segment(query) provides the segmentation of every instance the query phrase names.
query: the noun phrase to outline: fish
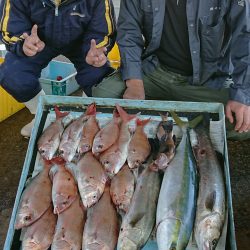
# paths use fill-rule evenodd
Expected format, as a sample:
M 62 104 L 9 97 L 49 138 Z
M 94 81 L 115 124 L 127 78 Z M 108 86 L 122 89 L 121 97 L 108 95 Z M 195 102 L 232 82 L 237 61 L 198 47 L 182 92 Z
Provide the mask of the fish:
M 69 208 L 58 215 L 58 218 L 56 226 L 55 235 L 52 243 L 51 250 L 79 250 L 81 249 L 82 241 L 83 230 L 86 218 L 86 212 L 81 202 L 78 194 L 77 197 Z
M 110 188 L 108 182 L 101 198 L 98 203 L 91 207 L 87 211 L 87 219 L 84 227 L 82 247 L 82 250 L 111 250 L 115 249 L 117 242 L 119 230 L 119 223 L 117 213 L 115 208 L 111 200 L 110 193 Z
M 81 137 L 78 147 L 77 151 L 81 154 L 85 153 L 89 151 L 92 151 L 92 147 L 94 139 L 96 135 L 100 129 L 98 123 L 96 119 L 96 114 L 94 114 L 89 117 L 89 118 L 85 123 L 82 130 Z
M 196 135 L 197 143 L 194 147 L 195 156 L 197 161 L 199 176 L 199 190 L 198 195 L 196 217 L 194 231 L 195 238 L 199 249 L 204 250 L 210 250 L 215 249 L 219 240 L 225 220 L 226 198 L 224 181 L 221 166 L 209 136 L 208 127 L 209 123 L 204 120 L 204 124 L 194 129 Z
M 84 123 L 88 120 L 90 116 L 96 113 L 96 107 L 95 103 L 91 103 L 87 108 L 86 112 L 83 114 L 69 125 L 65 130 L 62 135 L 59 147 L 59 155 L 67 162 L 71 162 L 75 155 L 81 138 L 81 134 L 84 126 Z
M 131 138 L 131 134 L 129 130 L 129 121 L 130 121 L 136 117 L 136 115 L 130 115 L 121 107 L 117 104 L 116 103 L 116 107 L 119 114 L 122 120 L 119 136 L 116 142 L 109 148 L 100 155 L 100 159 L 99 159 L 108 175 L 111 177 L 118 173 L 119 171 L 126 161 L 128 154 L 128 148 Z
M 190 141 L 188 127 L 196 126 L 201 121 L 202 117 L 198 117 L 188 123 L 182 122 L 174 112 L 171 113 L 176 122 L 182 129 L 183 133 L 181 141 L 176 150 L 175 156 L 165 171 L 162 183 L 157 207 L 156 220 L 156 236 L 158 248 L 160 250 L 173 249 L 180 250 L 185 249 L 189 241 L 193 228 L 195 216 L 195 212 L 197 197 L 197 168 Z
M 144 127 L 150 122 L 150 118 L 145 120 L 141 120 L 137 118 L 136 123 L 137 126 L 134 134 L 129 144 L 127 161 L 130 168 L 135 168 L 137 167 L 146 160 L 150 153 L 151 149 L 146 133 L 144 131 Z
M 101 153 L 108 149 L 108 148 L 114 144 L 117 139 L 119 135 L 121 119 L 119 115 L 116 110 L 114 110 L 113 115 L 113 119 L 106 125 L 101 129 L 99 131 L 96 135 L 93 142 L 92 151 L 94 155 L 100 154 Z
M 111 197 L 113 202 L 120 212 L 121 211 L 127 213 L 129 209 L 132 197 L 133 197 L 135 186 L 135 179 L 133 174 L 130 170 L 127 164 L 126 163 L 118 173 L 111 181 L 110 192 Z
M 104 191 L 107 178 L 106 174 L 100 162 L 93 156 L 92 152 L 87 152 L 79 161 L 74 169 L 75 174 L 78 185 L 79 190 L 82 200 L 83 204 L 86 208 L 90 207 L 96 203 L 100 198 Z
M 56 120 L 49 125 L 43 132 L 39 139 L 38 140 L 37 147 L 38 145 L 38 150 L 42 157 L 46 160 L 51 160 L 54 156 L 56 153 L 60 143 L 61 137 L 64 131 L 63 118 L 69 114 L 69 112 L 63 112 L 65 113 L 60 112 L 57 106 L 55 106 Z
M 31 225 L 24 229 L 23 230 L 25 231 L 23 235 L 22 244 L 22 250 L 45 250 L 49 248 L 53 240 L 57 218 L 57 216 L 53 214 L 53 212 L 52 203 L 51 205 L 43 215 L 36 221 Z
M 50 173 L 49 173 L 53 184 L 52 185 L 52 199 L 54 207 L 54 212 L 55 214 L 59 214 L 63 212 L 65 210 L 69 208 L 76 198 L 77 196 L 77 188 L 76 183 L 74 177 L 70 171 L 70 170 L 65 167 L 65 164 L 56 164 L 51 168 Z
M 174 157 L 176 148 L 176 138 L 174 134 L 173 133 L 173 122 L 172 120 L 168 120 L 168 114 L 166 115 L 161 115 L 162 120 L 159 125 L 157 131 L 157 137 L 159 141 L 160 146 L 159 151 L 159 153 L 155 161 L 155 164 L 162 170 L 166 169 L 168 165 Z
M 20 229 L 26 227 L 30 225 L 36 221 L 47 211 L 51 204 L 52 200 L 51 193 L 52 189 L 52 185 L 51 181 L 49 177 L 49 172 L 51 165 L 46 162 L 42 160 L 43 170 L 37 175 L 33 178 L 31 180 L 24 190 L 20 200 L 16 217 L 15 225 L 15 229 Z
M 123 218 L 122 223 L 120 230 L 117 247 L 118 250 L 134 250 L 141 249 L 145 245 L 148 240 L 155 225 L 155 220 L 156 214 L 157 204 L 161 183 L 161 174 L 157 171 L 152 170 L 151 166 L 152 162 L 152 156 L 142 167 L 142 171 L 137 180 L 137 182 L 133 197 L 128 211 Z

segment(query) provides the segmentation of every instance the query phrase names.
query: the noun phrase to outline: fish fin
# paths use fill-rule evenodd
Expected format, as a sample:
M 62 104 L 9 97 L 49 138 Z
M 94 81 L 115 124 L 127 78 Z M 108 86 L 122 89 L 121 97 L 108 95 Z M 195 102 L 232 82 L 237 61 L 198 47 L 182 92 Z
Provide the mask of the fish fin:
M 213 211 L 213 209 L 216 199 L 216 191 L 211 192 L 206 198 L 205 205 L 205 206 L 208 210 Z
M 151 119 L 151 118 L 146 119 L 144 120 L 140 120 L 138 117 L 136 120 L 136 125 L 139 126 L 143 126 L 143 127 L 149 123 Z
M 85 115 L 95 115 L 96 113 L 96 103 L 94 102 L 88 106 L 86 110 Z
M 178 126 L 182 128 L 182 129 L 186 129 L 187 127 L 191 128 L 195 128 L 203 119 L 203 117 L 204 116 L 200 115 L 196 117 L 192 120 L 187 122 L 186 121 L 182 121 L 174 111 L 170 111 L 171 115 Z
M 128 122 L 133 119 L 137 117 L 138 114 L 128 114 L 119 104 L 115 104 L 116 106 L 116 108 L 120 116 L 124 122 Z
M 49 176 L 52 182 L 53 182 L 53 179 L 58 170 L 58 164 L 57 166 L 56 164 L 52 166 L 49 172 Z
M 55 106 L 54 108 L 55 110 L 57 120 L 58 119 L 66 116 L 71 112 L 62 112 L 60 111 L 58 106 Z

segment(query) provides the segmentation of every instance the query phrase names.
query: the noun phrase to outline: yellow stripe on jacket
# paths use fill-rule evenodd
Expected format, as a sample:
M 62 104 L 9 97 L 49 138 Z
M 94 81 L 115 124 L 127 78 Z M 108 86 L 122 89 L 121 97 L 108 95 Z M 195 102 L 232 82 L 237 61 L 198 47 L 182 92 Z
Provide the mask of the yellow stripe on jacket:
M 105 36 L 103 41 L 96 45 L 98 46 L 95 47 L 99 48 L 102 47 L 107 46 L 109 42 L 109 37 L 107 36 L 109 36 L 112 34 L 113 30 L 113 23 L 112 25 L 113 21 L 112 18 L 110 5 L 109 0 L 105 0 L 105 18 L 107 23 L 108 29 L 108 34 Z
M 20 40 L 21 40 L 21 38 L 14 36 L 9 36 L 9 32 L 7 30 L 8 23 L 9 19 L 11 6 L 10 5 L 10 0 L 6 0 L 5 4 L 4 13 L 4 14 L 1 21 L 1 29 L 3 36 L 3 41 L 7 43 L 14 43 Z

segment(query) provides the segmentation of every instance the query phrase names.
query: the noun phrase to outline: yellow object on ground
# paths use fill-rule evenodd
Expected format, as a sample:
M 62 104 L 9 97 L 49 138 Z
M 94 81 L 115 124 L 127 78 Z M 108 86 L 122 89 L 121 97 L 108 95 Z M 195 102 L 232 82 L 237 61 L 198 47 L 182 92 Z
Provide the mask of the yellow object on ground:
M 4 120 L 15 113 L 23 108 L 24 108 L 24 104 L 18 102 L 1 87 L 0 88 L 0 122 Z M 1 64 L 4 60 L 4 58 L 0 58 L 0 62 Z
M 109 52 L 108 57 L 108 58 L 110 62 L 112 67 L 116 69 L 120 66 L 120 55 L 118 46 L 115 42 L 115 44 L 112 50 Z

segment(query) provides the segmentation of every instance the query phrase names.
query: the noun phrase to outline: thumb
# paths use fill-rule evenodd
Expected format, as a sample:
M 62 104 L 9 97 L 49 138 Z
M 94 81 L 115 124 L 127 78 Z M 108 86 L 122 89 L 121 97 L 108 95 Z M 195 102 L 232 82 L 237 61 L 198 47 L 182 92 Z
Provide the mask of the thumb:
M 93 38 L 91 41 L 90 49 L 92 50 L 96 49 L 96 42 Z
M 38 37 L 37 30 L 38 30 L 38 26 L 36 24 L 32 27 L 31 31 L 31 35 L 35 37 Z
M 23 39 L 25 39 L 29 37 L 30 36 L 26 33 L 23 33 L 22 35 Z
M 231 124 L 232 122 L 233 124 L 234 120 L 232 113 L 232 110 L 230 104 L 227 104 L 226 107 L 226 116 Z

